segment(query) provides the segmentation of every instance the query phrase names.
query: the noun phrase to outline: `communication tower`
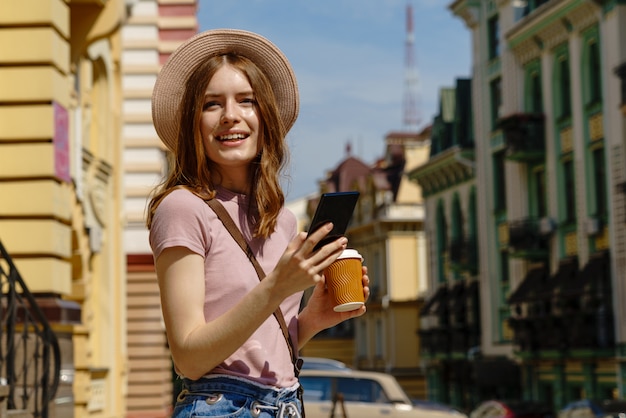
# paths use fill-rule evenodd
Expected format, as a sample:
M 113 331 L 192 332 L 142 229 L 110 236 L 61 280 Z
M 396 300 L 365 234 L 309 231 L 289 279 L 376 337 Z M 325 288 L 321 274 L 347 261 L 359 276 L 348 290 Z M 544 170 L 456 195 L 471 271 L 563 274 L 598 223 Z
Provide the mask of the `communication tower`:
M 415 59 L 415 53 L 414 49 L 415 37 L 413 23 L 413 16 L 412 5 L 408 1 L 406 9 L 406 29 L 407 33 L 405 45 L 405 72 L 404 109 L 404 117 L 403 119 L 404 129 L 408 131 L 417 131 L 419 125 L 421 121 L 417 102 L 418 94 L 418 77 Z

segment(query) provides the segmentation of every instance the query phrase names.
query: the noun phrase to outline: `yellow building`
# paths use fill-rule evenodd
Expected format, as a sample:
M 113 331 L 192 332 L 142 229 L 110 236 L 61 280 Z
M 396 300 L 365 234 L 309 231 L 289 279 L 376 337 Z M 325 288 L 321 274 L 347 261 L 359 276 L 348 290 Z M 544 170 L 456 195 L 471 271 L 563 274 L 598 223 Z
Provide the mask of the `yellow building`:
M 5 0 L 0 3 L 0 225 L 0 279 L 3 290 L 0 377 L 9 381 L 0 385 L 0 395 L 9 397 L 0 403 L 16 409 L 29 409 L 34 416 L 83 417 L 166 417 L 172 410 L 172 374 L 155 289 L 156 284 L 144 221 L 144 210 L 150 190 L 157 184 L 165 168 L 165 153 L 153 129 L 150 114 L 150 95 L 160 66 L 177 45 L 197 31 L 195 0 Z M 40 310 L 44 319 L 31 325 L 20 312 Z M 47 384 L 18 386 L 18 378 L 31 375 Z M 31 328 L 44 330 L 16 336 L 18 331 Z M 28 309 L 31 294 L 36 305 Z M 28 394 L 23 406 L 21 390 Z M 32 349 L 31 342 L 45 347 Z
M 427 288 L 426 249 L 423 203 L 419 187 L 406 178 L 405 172 L 427 160 L 430 146 L 430 128 L 419 133 L 393 132 L 386 136 L 386 155 L 372 167 L 349 155 L 321 182 L 320 193 L 358 189 L 361 194 L 347 233 L 350 247 L 356 248 L 363 256 L 369 271 L 372 292 L 365 315 L 340 327 L 321 333 L 302 351 L 305 356 L 315 355 L 335 358 L 359 369 L 383 371 L 394 374 L 409 395 L 416 398 L 425 398 L 425 378 L 420 366 L 418 329 L 419 325 L 419 311 Z M 311 205 L 314 210 L 315 199 Z
M 53 367 L 61 367 L 62 381 L 50 411 L 61 416 L 124 416 L 127 365 L 124 299 L 126 284 L 122 242 L 120 200 L 121 196 L 120 157 L 120 28 L 126 18 L 125 1 L 4 0 L 0 4 L 0 193 L 0 239 L 24 281 L 48 319 L 59 341 L 61 362 L 53 362 Z M 6 356 L 1 370 L 7 370 Z

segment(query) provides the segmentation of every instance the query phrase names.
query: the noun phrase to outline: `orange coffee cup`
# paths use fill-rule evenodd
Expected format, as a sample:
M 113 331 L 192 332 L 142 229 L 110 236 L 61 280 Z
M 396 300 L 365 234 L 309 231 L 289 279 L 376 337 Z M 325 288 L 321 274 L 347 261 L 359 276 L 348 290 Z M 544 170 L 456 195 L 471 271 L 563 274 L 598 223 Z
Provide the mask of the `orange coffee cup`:
M 324 274 L 327 288 L 335 304 L 334 311 L 341 312 L 356 310 L 365 304 L 362 281 L 362 257 L 355 249 L 345 249 L 337 260 L 324 270 Z

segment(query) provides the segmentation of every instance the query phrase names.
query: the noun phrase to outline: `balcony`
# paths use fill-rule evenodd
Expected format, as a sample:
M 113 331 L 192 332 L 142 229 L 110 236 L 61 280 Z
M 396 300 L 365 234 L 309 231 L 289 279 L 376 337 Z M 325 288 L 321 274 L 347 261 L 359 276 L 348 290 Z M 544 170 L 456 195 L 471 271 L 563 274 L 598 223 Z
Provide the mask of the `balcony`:
M 529 113 L 518 113 L 503 118 L 498 121 L 498 126 L 502 131 L 506 148 L 506 158 L 512 160 L 520 162 L 533 162 L 545 159 L 545 139 L 544 118 L 543 114 Z
M 421 340 L 421 350 L 426 354 L 433 356 L 449 358 L 467 355 L 471 348 L 480 345 L 479 291 L 478 286 L 478 281 L 474 280 L 469 284 L 464 281 L 458 281 L 449 287 L 443 284 L 434 295 L 429 299 L 421 310 L 422 326 L 419 332 Z
M 450 258 L 451 268 L 460 271 L 468 272 L 471 274 L 477 274 L 478 269 L 477 241 L 476 237 L 472 237 L 465 239 L 452 239 L 449 250 Z
M 597 350 L 611 348 L 615 345 L 609 258 L 608 252 L 600 252 L 591 256 L 588 262 L 583 268 L 579 270 L 577 258 L 573 257 L 562 260 L 556 273 L 548 278 L 546 266 L 540 266 L 530 269 L 526 277 L 509 298 L 508 303 L 513 306 L 514 316 L 508 321 L 514 333 L 514 341 L 521 352 L 555 351 L 562 352 L 576 350 Z
M 532 259 L 545 259 L 548 254 L 548 237 L 542 227 L 541 221 L 537 218 L 527 217 L 508 222 L 509 242 L 508 240 L 509 251 L 513 257 Z

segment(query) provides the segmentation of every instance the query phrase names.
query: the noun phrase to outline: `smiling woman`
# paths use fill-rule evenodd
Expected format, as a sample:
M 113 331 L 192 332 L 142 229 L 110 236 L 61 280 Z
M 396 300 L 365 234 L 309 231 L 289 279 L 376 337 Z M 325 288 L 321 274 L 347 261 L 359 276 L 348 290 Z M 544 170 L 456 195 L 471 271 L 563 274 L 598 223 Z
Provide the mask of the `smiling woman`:
M 348 243 L 344 237 L 332 240 L 317 250 L 313 249 L 332 229 L 330 222 L 307 237 L 306 233 L 297 234 L 295 217 L 285 206 L 279 179 L 288 152 L 285 137 L 298 115 L 299 98 L 296 80 L 290 64 L 279 49 L 265 38 L 247 31 L 221 29 L 201 33 L 183 43 L 163 66 L 153 90 L 153 121 L 158 134 L 171 153 L 173 165 L 162 185 L 157 188 L 149 206 L 148 224 L 155 263 L 168 342 L 177 372 L 183 380 L 183 387 L 174 409 L 174 418 L 194 416 L 298 417 L 302 414 L 298 351 L 311 338 L 320 331 L 365 313 L 365 308 L 343 313 L 335 312 L 324 284 L 323 270 L 336 260 Z M 303 290 L 315 287 L 306 307 L 299 311 Z M 369 279 L 365 267 L 361 270 L 365 299 L 369 294 Z

